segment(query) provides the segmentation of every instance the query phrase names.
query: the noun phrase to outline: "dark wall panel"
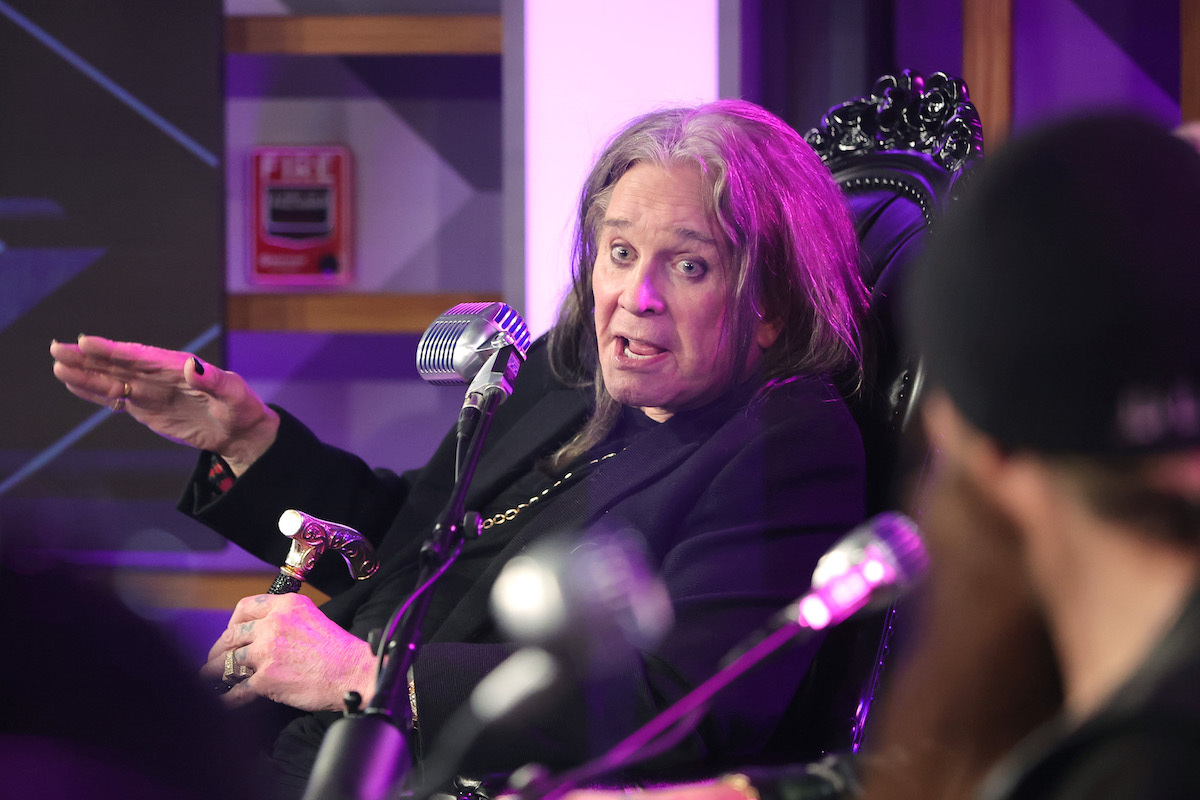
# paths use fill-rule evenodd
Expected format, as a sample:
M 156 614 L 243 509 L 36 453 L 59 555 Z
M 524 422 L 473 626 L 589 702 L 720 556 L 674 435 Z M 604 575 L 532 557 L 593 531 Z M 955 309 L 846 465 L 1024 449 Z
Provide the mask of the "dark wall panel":
M 0 376 L 0 535 L 25 537 L 72 548 L 218 548 L 219 540 L 170 510 L 192 457 L 187 451 L 69 395 L 52 377 L 47 347 L 52 338 L 71 339 L 81 332 L 196 349 L 203 357 L 220 362 L 224 278 L 222 6 L 218 0 L 166 4 L 152 0 L 55 0 L 5 0 L 0 3 Z

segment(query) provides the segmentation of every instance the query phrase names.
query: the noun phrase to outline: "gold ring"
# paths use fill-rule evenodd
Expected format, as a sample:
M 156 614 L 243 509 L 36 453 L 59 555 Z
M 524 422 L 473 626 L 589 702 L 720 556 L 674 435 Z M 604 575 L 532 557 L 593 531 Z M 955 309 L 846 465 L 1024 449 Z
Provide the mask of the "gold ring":
M 221 680 L 226 685 L 230 687 L 253 675 L 253 670 L 248 666 L 244 664 L 236 664 L 235 659 L 235 649 L 231 649 L 225 653 L 224 668 Z
M 132 392 L 132 387 L 128 382 L 124 382 L 122 394 L 116 399 L 110 403 L 109 407 L 112 412 L 121 414 L 124 410 L 126 399 L 129 398 Z
M 235 672 L 234 651 L 231 649 L 225 653 L 224 670 L 222 676 L 222 681 L 229 685 L 237 682 L 234 677 Z

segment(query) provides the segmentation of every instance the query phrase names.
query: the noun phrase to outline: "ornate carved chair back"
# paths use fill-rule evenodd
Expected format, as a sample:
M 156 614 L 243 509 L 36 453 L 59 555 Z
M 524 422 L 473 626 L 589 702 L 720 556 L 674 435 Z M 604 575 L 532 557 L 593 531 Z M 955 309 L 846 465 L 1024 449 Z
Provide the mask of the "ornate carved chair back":
M 829 167 L 847 195 L 855 220 L 863 258 L 863 278 L 871 292 L 871 308 L 865 332 L 867 361 L 863 384 L 846 395 L 863 433 L 868 469 L 868 512 L 872 514 L 897 506 L 907 490 L 919 483 L 927 455 L 913 424 L 910 444 L 903 444 L 923 381 L 920 355 L 905 347 L 900 335 L 900 300 L 905 272 L 945 207 L 957 197 L 983 153 L 982 128 L 964 81 L 939 72 L 926 77 L 912 70 L 881 77 L 867 96 L 855 98 L 832 108 L 805 137 Z M 784 720 L 763 757 L 763 761 L 813 760 L 825 754 L 856 751 L 862 743 L 871 705 L 879 688 L 896 618 L 894 608 L 830 630 Z
M 909 70 L 879 78 L 868 96 L 855 98 L 830 109 L 805 138 L 827 164 L 847 195 L 856 223 L 863 259 L 863 278 L 871 292 L 871 310 L 866 331 L 867 367 L 863 386 L 847 397 L 862 429 L 867 450 L 869 511 L 873 513 L 895 506 L 903 490 L 900 447 L 921 387 L 922 370 L 918 355 L 906 349 L 900 337 L 900 299 L 905 271 L 947 204 L 953 202 L 967 182 L 971 168 L 983 157 L 983 137 L 979 117 L 964 82 L 939 71 L 927 77 Z

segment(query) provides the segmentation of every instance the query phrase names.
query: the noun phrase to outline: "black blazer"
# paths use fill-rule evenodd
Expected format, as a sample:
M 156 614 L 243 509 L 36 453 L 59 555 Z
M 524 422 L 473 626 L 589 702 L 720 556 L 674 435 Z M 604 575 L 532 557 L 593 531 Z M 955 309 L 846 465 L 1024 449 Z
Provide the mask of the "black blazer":
M 650 557 L 668 587 L 677 617 L 674 628 L 661 645 L 630 660 L 628 669 L 596 686 L 570 693 L 553 707 L 479 743 L 464 766 L 467 773 L 509 771 L 532 760 L 559 769 L 598 754 L 716 670 L 720 657 L 808 587 L 817 558 L 863 516 L 864 468 L 859 432 L 836 390 L 824 378 L 797 378 L 760 391 L 738 390 L 702 409 L 681 413 L 636 439 L 620 454 L 599 464 L 587 477 L 547 499 L 443 619 L 429 619 L 415 669 L 422 746 L 427 747 L 478 681 L 515 648 L 497 632 L 486 607 L 492 584 L 504 562 L 530 544 L 559 531 L 582 531 L 601 521 L 632 526 L 645 537 Z M 180 507 L 271 564 L 281 564 L 289 543 L 276 529 L 277 516 L 289 506 L 355 527 L 376 543 L 384 564 L 377 576 L 349 588 L 343 565 L 321 564 L 310 580 L 333 596 L 322 610 L 359 636 L 382 625 L 403 594 L 388 597 L 382 586 L 411 588 L 417 551 L 447 499 L 452 483 L 454 441 L 450 433 L 425 468 L 402 475 L 371 469 L 354 456 L 321 443 L 285 412 L 276 444 L 223 496 L 203 507 L 196 506 L 200 467 Z M 477 509 L 577 431 L 587 414 L 587 392 L 565 386 L 552 376 L 543 342 L 533 345 L 512 397 L 500 407 L 466 506 Z M 804 674 L 814 642 L 771 659 L 719 695 L 698 734 L 652 765 L 655 777 L 670 777 L 685 768 L 714 769 L 748 760 L 765 743 Z M 316 741 L 322 726 L 306 720 L 293 730 Z

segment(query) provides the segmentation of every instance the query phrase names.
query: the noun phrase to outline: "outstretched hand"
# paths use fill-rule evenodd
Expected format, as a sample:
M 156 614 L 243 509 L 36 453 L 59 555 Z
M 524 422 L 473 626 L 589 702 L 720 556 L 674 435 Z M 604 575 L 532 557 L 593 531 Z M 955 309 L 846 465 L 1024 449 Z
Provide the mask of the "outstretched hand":
M 295 593 L 275 595 L 266 594 L 243 598 L 237 605 L 226 630 L 212 647 L 201 674 L 215 682 L 222 678 L 230 653 L 236 670 L 245 667 L 250 676 L 234 685 L 223 697 L 227 704 L 239 706 L 259 696 L 305 711 L 343 710 L 346 691 L 358 691 L 366 703 L 374 695 L 376 659 L 367 643 L 343 629 L 323 614 L 307 596 Z
M 200 449 L 219 453 L 239 476 L 273 443 L 279 424 L 278 415 L 259 398 L 239 375 L 204 363 L 192 355 L 135 343 L 117 342 L 95 336 L 80 336 L 76 344 L 52 342 L 50 351 L 55 360 L 54 374 L 76 397 L 123 411 L 161 436 Z

